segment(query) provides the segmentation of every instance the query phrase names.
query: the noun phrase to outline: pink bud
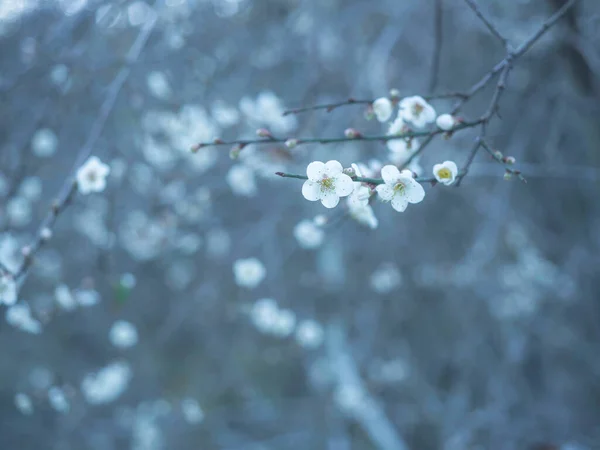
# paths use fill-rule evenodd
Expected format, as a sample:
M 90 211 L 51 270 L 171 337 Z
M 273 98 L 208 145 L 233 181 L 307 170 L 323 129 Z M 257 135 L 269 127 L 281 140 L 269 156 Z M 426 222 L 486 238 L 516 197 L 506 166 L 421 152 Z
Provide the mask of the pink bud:
M 347 128 L 344 133 L 347 138 L 351 139 L 355 139 L 360 137 L 361 135 L 359 131 L 353 128 Z

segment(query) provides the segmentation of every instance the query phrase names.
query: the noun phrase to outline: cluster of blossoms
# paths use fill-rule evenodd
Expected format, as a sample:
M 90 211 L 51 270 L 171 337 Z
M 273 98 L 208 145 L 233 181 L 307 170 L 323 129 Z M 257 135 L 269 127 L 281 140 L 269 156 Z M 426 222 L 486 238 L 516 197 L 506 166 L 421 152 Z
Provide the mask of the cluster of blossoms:
M 386 142 L 392 164 L 382 165 L 378 160 L 371 160 L 368 165 L 356 163 L 345 169 L 340 162 L 334 160 L 326 162 L 314 161 L 309 164 L 306 171 L 307 178 L 302 187 L 302 194 L 308 201 L 320 201 L 327 208 L 333 208 L 338 205 L 340 198 L 347 197 L 347 206 L 351 217 L 369 228 L 376 228 L 379 224 L 370 205 L 370 198 L 376 194 L 380 200 L 390 203 L 395 210 L 401 212 L 405 211 L 409 203 L 417 204 L 425 198 L 425 191 L 416 177 L 423 173 L 416 153 L 420 145 L 417 138 L 401 136 L 417 128 L 422 128 L 434 122 L 440 130 L 448 132 L 461 122 L 450 114 L 436 115 L 435 109 L 420 96 L 413 96 L 399 99 L 396 92 L 392 92 L 391 98 L 379 98 L 372 103 L 372 113 L 381 123 L 391 120 L 397 104 L 398 110 L 397 115 L 389 125 L 387 136 L 399 136 Z M 458 167 L 452 160 L 434 165 L 432 171 L 434 179 L 441 184 L 452 185 L 458 177 Z M 296 228 L 295 233 L 300 242 L 299 235 L 312 237 L 315 243 L 304 246 L 312 249 L 320 244 L 322 231 L 309 221 L 302 221 Z M 361 133 L 349 128 L 346 132 L 347 137 L 358 137 Z M 399 171 L 398 166 L 407 168 Z

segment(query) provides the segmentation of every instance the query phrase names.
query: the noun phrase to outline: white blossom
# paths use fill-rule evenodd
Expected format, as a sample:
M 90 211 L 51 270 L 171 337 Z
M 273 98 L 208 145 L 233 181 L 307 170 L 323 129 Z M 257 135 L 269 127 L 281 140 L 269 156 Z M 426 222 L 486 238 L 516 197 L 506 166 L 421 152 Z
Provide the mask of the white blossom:
M 353 185 L 353 189 L 352 193 L 348 196 L 347 201 L 348 206 L 350 209 L 368 205 L 371 192 L 370 188 L 362 184 L 362 182 L 356 181 Z M 361 169 L 358 164 L 353 163 L 351 166 L 354 173 L 357 177 L 364 177 L 363 173 Z
M 31 145 L 33 151 L 36 156 L 43 158 L 52 156 L 55 153 L 58 146 L 58 139 L 55 133 L 51 129 L 43 128 L 36 131 L 32 138 Z
M 296 323 L 296 317 L 294 312 L 290 310 L 286 309 L 279 309 L 277 315 L 276 320 L 273 327 L 272 332 L 275 336 L 280 337 L 287 337 L 293 333 Z
M 436 113 L 433 107 L 429 104 L 420 96 L 410 96 L 412 97 L 407 97 L 401 100 L 399 104 L 400 111 L 399 112 L 399 117 L 401 117 L 415 126 L 420 128 L 436 120 Z
M 458 169 L 456 164 L 452 161 L 445 161 L 440 164 L 435 164 L 433 168 L 433 174 L 437 181 L 445 185 L 451 185 L 455 180 L 458 173 Z
M 20 392 L 16 394 L 14 399 L 15 405 L 20 412 L 25 415 L 31 415 L 33 412 L 33 404 L 31 398 L 25 393 Z
M 250 318 L 256 328 L 263 333 L 270 333 L 275 326 L 278 320 L 279 310 L 277 303 L 273 299 L 267 298 L 256 300 L 250 311 Z
M 101 162 L 99 158 L 92 156 L 78 169 L 76 176 L 77 184 L 79 192 L 85 195 L 94 192 L 102 192 L 106 186 L 106 178 L 110 171 L 109 166 Z
M 381 173 L 384 183 L 376 187 L 377 192 L 382 200 L 391 202 L 392 206 L 396 211 L 403 212 L 407 207 L 409 203 L 420 203 L 424 198 L 425 192 L 422 186 L 414 179 L 411 171 L 407 170 L 399 171 L 398 168 L 392 165 L 383 166 Z
M 314 220 L 303 219 L 294 228 L 294 236 L 301 247 L 305 249 L 313 249 L 319 247 L 323 242 L 325 234 L 322 228 L 317 225 Z
M 448 114 L 441 114 L 443 115 L 438 116 L 436 120 L 436 125 L 441 129 L 446 131 L 452 129 L 456 124 L 456 120 L 452 115 Z
M 250 258 L 246 259 L 239 259 L 234 262 L 233 266 L 233 270 L 236 283 L 239 286 L 253 289 L 259 285 L 265 277 L 266 273 L 266 270 L 263 264 L 256 258 Z
M 109 339 L 114 346 L 123 349 L 131 347 L 137 344 L 138 340 L 138 335 L 136 327 L 130 322 L 122 320 L 117 320 L 112 326 L 109 332 Z
M 296 328 L 295 337 L 299 345 L 306 348 L 313 349 L 318 347 L 322 344 L 324 337 L 324 331 L 322 326 L 315 320 L 308 319 L 300 322 Z
M 339 202 L 339 198 L 347 196 L 352 193 L 354 185 L 352 179 L 347 175 L 343 173 L 343 166 L 337 161 L 333 160 L 326 163 L 315 161 L 309 164 L 307 168 L 307 172 L 308 180 L 304 182 L 302 189 L 302 193 L 305 198 L 310 201 L 314 201 L 321 200 L 322 204 L 327 208 L 334 208 Z
M 0 304 L 4 303 L 9 306 L 15 304 L 17 300 L 17 285 L 15 281 L 13 276 L 9 274 L 0 274 Z
M 390 119 L 393 112 L 393 105 L 391 101 L 386 97 L 382 97 L 374 101 L 372 107 L 375 114 L 379 122 L 385 122 Z
M 132 376 L 131 369 L 127 363 L 123 362 L 114 362 L 94 373 L 91 373 L 85 376 L 81 383 L 81 390 L 84 397 L 89 404 L 104 404 L 109 403 L 117 399 L 126 389 Z
M 147 85 L 149 90 L 151 94 L 157 98 L 162 99 L 166 99 L 171 96 L 172 92 L 168 80 L 166 76 L 163 72 L 159 71 L 151 71 L 147 76 Z
M 41 323 L 32 316 L 29 306 L 26 303 L 22 302 L 18 304 L 15 304 L 7 309 L 5 316 L 7 322 L 11 325 L 23 331 L 33 334 L 40 334 L 42 330 Z
M 226 176 L 226 180 L 234 194 L 241 196 L 250 197 L 256 195 L 257 189 L 254 172 L 250 167 L 239 164 L 231 166 L 231 167 Z
M 379 223 L 377 218 L 374 214 L 373 208 L 369 204 L 365 205 L 361 205 L 349 207 L 349 212 L 351 217 L 355 220 L 362 225 L 366 226 L 371 229 L 376 229 Z
M 402 275 L 394 264 L 385 263 L 374 271 L 370 278 L 370 284 L 372 289 L 379 294 L 384 294 L 389 293 L 402 284 Z
M 67 311 L 72 311 L 77 307 L 77 303 L 68 286 L 64 284 L 59 284 L 55 289 L 54 295 L 56 301 L 61 308 Z
M 63 390 L 57 386 L 52 386 L 48 391 L 48 399 L 51 407 L 56 411 L 62 413 L 67 413 L 70 409 L 70 405 Z
M 181 402 L 181 408 L 184 419 L 190 424 L 197 424 L 203 421 L 204 417 L 204 413 L 199 404 L 198 401 L 190 397 L 186 397 Z

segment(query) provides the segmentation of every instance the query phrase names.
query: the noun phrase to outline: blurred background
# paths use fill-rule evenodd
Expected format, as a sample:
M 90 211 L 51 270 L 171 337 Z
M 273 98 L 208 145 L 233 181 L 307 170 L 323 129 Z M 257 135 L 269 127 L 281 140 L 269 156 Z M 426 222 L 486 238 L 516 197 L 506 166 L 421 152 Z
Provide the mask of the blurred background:
M 503 179 L 503 168 L 481 152 L 460 188 L 426 187 L 426 200 L 401 214 L 375 202 L 376 230 L 350 219 L 343 203 L 332 211 L 301 197 L 301 181 L 274 177 L 277 170 L 303 174 L 309 161 L 336 159 L 344 164 L 387 158 L 386 147 L 376 142 L 305 146 L 289 151 L 281 146 L 246 147 L 236 161 L 225 147 L 188 151 L 200 140 L 253 138 L 259 126 L 285 137 L 340 136 L 350 126 L 370 134 L 386 132 L 381 123 L 365 120 L 362 105 L 282 117 L 284 109 L 349 98 L 377 98 L 396 88 L 404 96 L 466 90 L 504 57 L 504 49 L 462 0 L 160 0 L 156 2 L 76 0 L 0 0 L 0 263 L 15 269 L 84 147 L 112 167 L 105 192 L 77 197 L 58 219 L 51 240 L 40 251 L 20 291 L 17 310 L 3 305 L 0 329 L 0 449 L 104 449 L 223 449 L 600 450 L 600 157 L 600 2 L 582 0 L 516 64 L 487 137 L 494 147 L 515 158 L 529 183 Z M 479 1 L 482 10 L 515 47 L 525 40 L 564 2 L 560 0 Z M 433 164 L 450 158 L 463 166 L 476 133 L 467 129 L 448 140 L 436 139 L 420 160 L 427 176 Z M 492 86 L 472 99 L 461 113 L 475 119 L 488 109 Z M 451 110 L 452 100 L 432 101 L 439 114 Z

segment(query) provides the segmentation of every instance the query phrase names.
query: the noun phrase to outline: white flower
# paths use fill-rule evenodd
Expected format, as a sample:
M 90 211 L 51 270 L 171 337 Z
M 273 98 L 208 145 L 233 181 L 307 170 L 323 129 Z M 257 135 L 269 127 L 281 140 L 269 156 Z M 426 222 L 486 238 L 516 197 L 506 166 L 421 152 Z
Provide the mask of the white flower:
M 138 335 L 137 330 L 135 326 L 129 322 L 122 320 L 117 320 L 112 326 L 109 332 L 109 339 L 114 346 L 122 349 L 131 347 L 135 345 L 138 341 Z
M 363 205 L 365 206 L 350 207 L 349 210 L 350 216 L 359 223 L 372 229 L 376 229 L 378 226 L 378 220 L 373 211 L 372 207 L 369 205 Z
M 382 200 L 391 202 L 393 208 L 402 213 L 407 207 L 409 203 L 419 203 L 424 199 L 425 193 L 423 188 L 413 177 L 411 171 L 407 170 L 399 171 L 398 168 L 392 165 L 387 165 L 382 168 L 381 173 L 384 183 L 376 187 L 377 192 Z
M 294 312 L 290 310 L 286 309 L 282 309 L 278 311 L 274 325 L 271 331 L 273 335 L 283 338 L 284 337 L 288 337 L 294 330 L 296 323 L 296 317 Z
M 99 158 L 92 156 L 81 166 L 77 172 L 76 177 L 78 188 L 80 193 L 85 195 L 94 192 L 102 192 L 106 186 L 106 178 L 110 171 L 109 166 L 101 162 Z
M 7 322 L 11 325 L 23 331 L 33 334 L 40 334 L 42 330 L 41 323 L 32 316 L 29 306 L 26 303 L 23 302 L 10 306 L 6 311 L 5 317 Z
M 190 397 L 186 397 L 181 402 L 181 408 L 184 419 L 190 424 L 198 424 L 204 420 L 204 413 L 197 400 Z
M 451 129 L 456 125 L 456 121 L 454 117 L 452 115 L 448 114 L 443 114 L 439 116 L 438 116 L 436 120 L 436 125 L 441 129 L 446 131 Z
M 399 116 L 405 120 L 412 123 L 415 126 L 420 128 L 436 120 L 436 113 L 433 107 L 429 104 L 420 96 L 412 96 L 404 98 L 400 101 L 399 106 L 400 109 Z
M 320 227 L 312 220 L 304 219 L 295 226 L 293 233 L 300 246 L 305 249 L 313 249 L 318 247 L 322 244 L 325 234 L 321 227 Z
M 15 405 L 20 412 L 25 415 L 31 415 L 33 412 L 33 403 L 30 397 L 26 394 L 21 392 L 16 394 L 14 399 Z
M 117 399 L 127 388 L 132 376 L 132 370 L 127 362 L 114 362 L 94 373 L 90 373 L 85 376 L 81 383 L 81 392 L 88 403 L 94 405 L 110 403 Z
M 382 97 L 374 101 L 372 107 L 375 114 L 379 122 L 386 122 L 391 117 L 393 110 L 393 104 L 388 98 Z
M 348 196 L 347 200 L 348 206 L 350 209 L 364 206 L 368 205 L 371 191 L 368 187 L 363 185 L 362 182 L 354 182 L 354 188 L 352 193 Z M 364 177 L 360 167 L 356 163 L 351 165 L 354 172 L 357 177 Z
M 17 286 L 13 276 L 9 274 L 0 274 L 0 304 L 3 303 L 10 306 L 16 303 L 17 299 Z
M 70 405 L 64 392 L 60 387 L 54 386 L 48 390 L 48 398 L 50 406 L 56 411 L 62 413 L 67 413 L 70 409 Z
M 447 185 L 451 185 L 455 180 L 458 173 L 458 169 L 456 164 L 452 161 L 446 161 L 442 163 L 434 165 L 433 170 L 433 174 L 438 182 Z
M 339 202 L 340 197 L 348 196 L 353 190 L 354 185 L 352 179 L 347 175 L 343 173 L 343 166 L 337 161 L 333 160 L 326 163 L 315 161 L 309 164 L 307 168 L 307 172 L 308 180 L 303 184 L 302 193 L 305 198 L 310 201 L 314 201 L 321 200 L 322 204 L 327 208 L 334 208 Z
M 322 344 L 324 336 L 323 328 L 317 321 L 308 319 L 300 322 L 297 327 L 295 335 L 296 341 L 303 347 L 313 349 L 318 347 Z
M 264 278 L 266 274 L 266 270 L 263 264 L 256 258 L 250 258 L 246 259 L 240 259 L 235 261 L 233 265 L 233 270 L 236 283 L 239 286 L 252 289 L 258 286 Z
M 402 276 L 396 266 L 390 263 L 385 263 L 378 268 L 370 277 L 370 284 L 372 289 L 379 294 L 384 294 L 389 293 L 402 284 Z
M 241 196 L 251 197 L 255 195 L 257 191 L 257 187 L 255 181 L 254 171 L 250 167 L 243 165 L 233 165 L 230 169 L 226 176 L 226 180 L 234 194 Z

